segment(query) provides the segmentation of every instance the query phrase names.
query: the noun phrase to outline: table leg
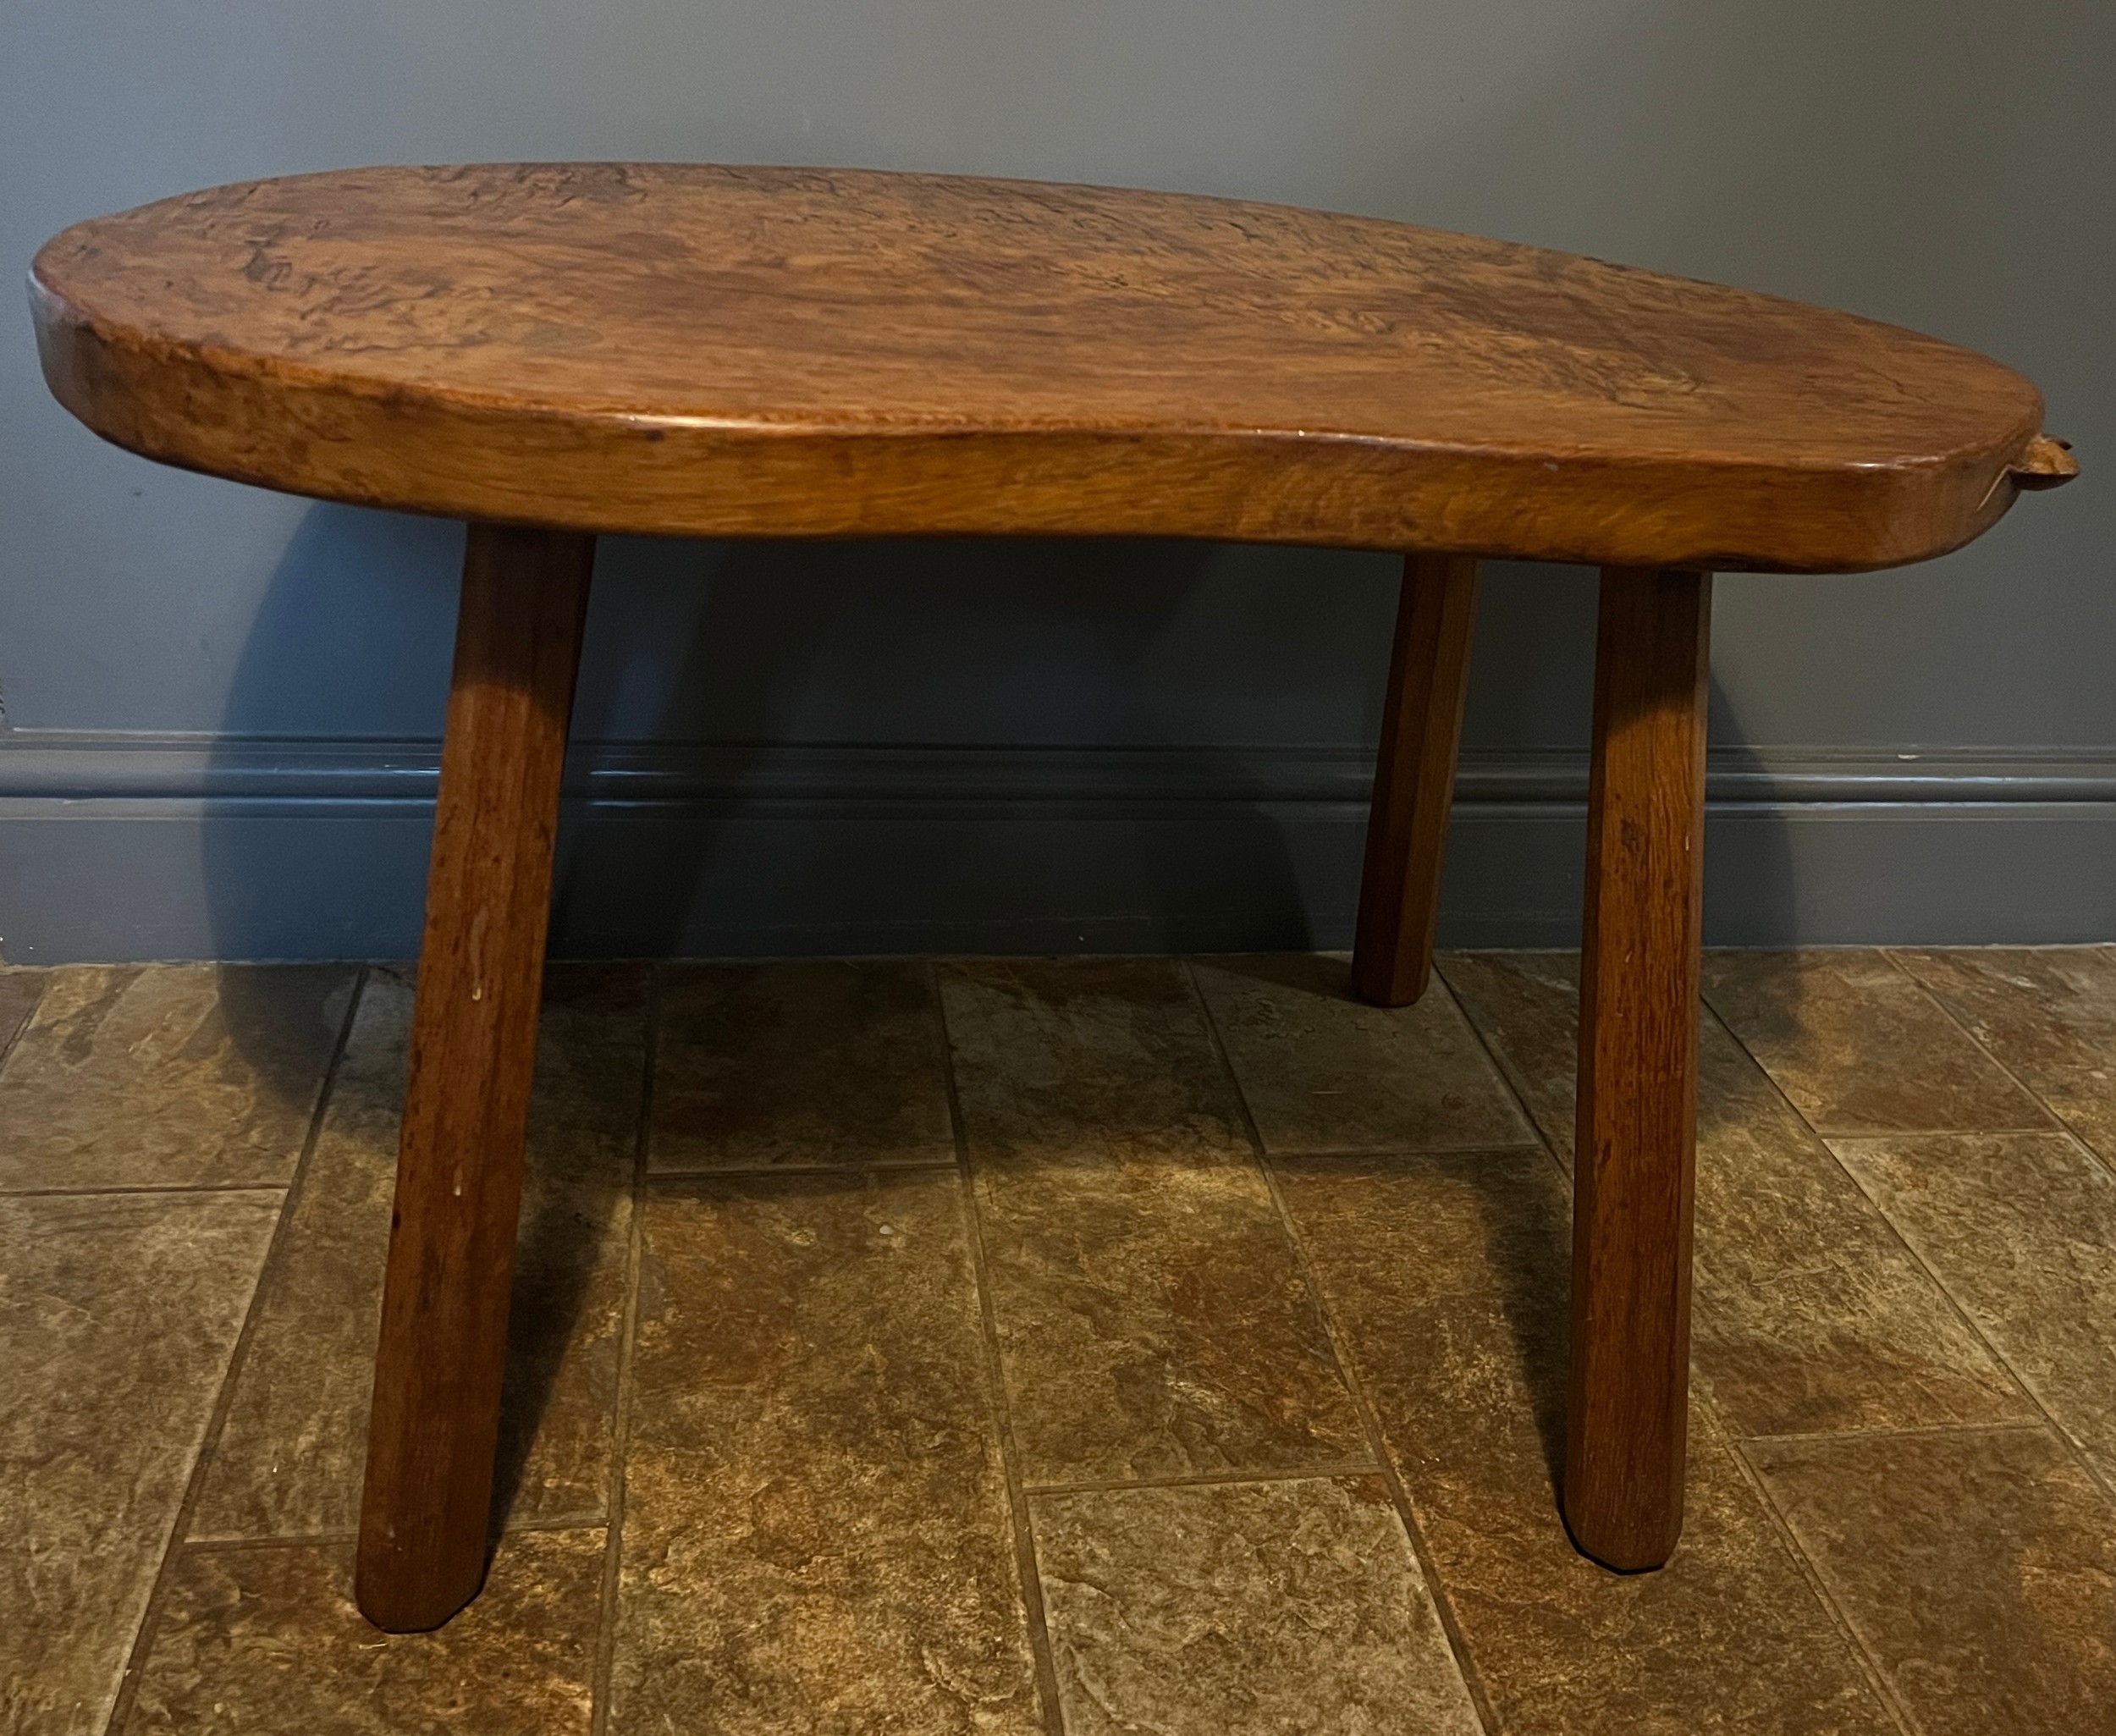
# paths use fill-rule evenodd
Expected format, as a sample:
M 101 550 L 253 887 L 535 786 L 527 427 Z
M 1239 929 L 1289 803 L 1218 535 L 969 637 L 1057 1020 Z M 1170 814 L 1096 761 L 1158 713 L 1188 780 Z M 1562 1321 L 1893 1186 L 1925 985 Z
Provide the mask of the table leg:
M 1681 1529 L 1686 1442 L 1710 575 L 1687 570 L 1608 569 L 1602 573 L 1587 857 L 1575 1174 L 1572 1335 L 1564 1511 L 1574 1541 L 1585 1554 L 1622 1571 L 1657 1568 L 1668 1558 Z
M 1369 1002 L 1391 1006 L 1410 1004 L 1422 996 L 1430 978 L 1442 865 L 1468 680 L 1479 575 L 1475 559 L 1446 555 L 1412 555 L 1406 561 L 1367 837 L 1352 969 L 1353 991 Z
M 534 1065 L 559 784 L 595 541 L 590 536 L 472 524 L 469 529 L 438 802 L 372 1414 L 356 1573 L 356 1601 L 372 1623 L 392 1632 L 433 1629 L 474 1596 L 483 1577 L 525 1135 Z

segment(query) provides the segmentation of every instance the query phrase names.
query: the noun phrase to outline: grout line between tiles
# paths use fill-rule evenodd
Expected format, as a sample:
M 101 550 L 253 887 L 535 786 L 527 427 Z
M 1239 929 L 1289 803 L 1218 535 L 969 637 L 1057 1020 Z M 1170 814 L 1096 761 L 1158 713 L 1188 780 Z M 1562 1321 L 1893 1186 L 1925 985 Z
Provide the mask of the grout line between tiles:
M 1733 1437 L 1747 1442 L 1769 1445 L 1852 1441 L 1938 1438 L 2019 1432 L 2048 1433 L 2049 1423 L 2032 1418 L 2024 1418 L 2014 1421 L 1935 1425 L 1751 1434 Z
M 284 1246 L 333 1093 L 358 1009 L 364 1000 L 369 979 L 367 966 L 355 967 L 341 1024 L 321 1078 L 293 1172 L 283 1191 L 279 1211 L 255 1276 L 241 1325 L 229 1353 L 189 1477 L 163 1549 L 161 1559 L 104 1728 L 107 1733 L 118 1732 L 128 1720 L 136 1699 L 141 1673 L 150 1654 L 186 1541 L 186 1535 L 215 1458 L 219 1440 L 256 1325 L 266 1282 Z
M 1440 954 L 1435 955 L 1434 974 L 1456 1004 L 1464 1023 L 1513 1097 L 1518 1109 L 1535 1136 L 1535 1145 L 1523 1149 L 1540 1149 L 1556 1166 L 1564 1181 L 1569 1199 L 1573 1182 L 1572 1172 L 1557 1151 L 1554 1140 L 1535 1116 L 1524 1089 L 1502 1055 L 1493 1047 L 1481 1027 L 1468 1011 L 1446 980 Z
M 1910 1736 L 1923 1734 L 1899 1703 L 1890 1682 L 1849 1620 L 1743 1452 L 1740 1442 L 1710 1397 L 1708 1386 L 1698 1381 L 1694 1354 L 1688 1379 L 1691 1409 L 1704 1412 L 1717 1421 L 1727 1437 L 1739 1474 L 1748 1481 L 1766 1518 L 1808 1588 L 1887 1713 Z M 1519 1101 L 1519 1106 L 1563 1177 L 1568 1202 L 1573 1193 L 1573 1176 L 1559 1156 L 1554 1142 L 1530 1110 L 1525 1093 L 1515 1086 L 1514 1077 L 1480 1025 L 1464 1009 L 1464 1020 Z M 1700 994 L 1694 999 L 1700 1020 L 1709 1018 L 1726 1027 Z M 1744 1055 L 1749 1051 L 1734 1039 Z M 1754 1063 L 1768 1077 L 1760 1061 Z M 1562 1504 L 1562 1490 L 1554 1491 Z
M 14 1028 L 0 1034 L 0 1069 L 3 1069 L 6 1062 L 24 1033 L 30 1029 L 48 984 L 41 983 L 37 985 L 35 996 L 24 1011 Z
M 1533 1110 L 1525 1080 L 1519 1077 L 1508 1059 L 1495 1047 L 1446 976 L 1445 961 L 1447 955 L 1435 951 L 1431 971 L 1453 1000 L 1465 1025 L 1513 1099 L 1518 1110 L 1533 1135 L 1533 1144 L 1520 1149 L 1540 1149 L 1556 1163 L 1569 1189 L 1573 1175 L 1552 1139 Z
M 1893 967 L 1915 987 L 1981 1052 L 2053 1119 L 2053 1128 L 2025 1130 L 2025 1133 L 2068 1138 L 2106 1172 L 2116 1177 L 2116 1167 L 2058 1110 L 1990 1049 L 1943 1000 L 1904 964 L 1893 948 L 1883 948 L 1883 955 Z M 2113 1506 L 2116 1506 L 2116 1490 L 2083 1447 L 2047 1408 L 2027 1381 L 1970 1316 L 1966 1305 L 1956 1302 L 1957 1309 L 1976 1337 L 2012 1378 L 2071 1452 L 2083 1470 Z M 1945 1133 L 1839 1136 L 1848 1143 L 1854 1138 L 2022 1137 L 2017 1133 L 1955 1130 Z M 1952 1302 L 1955 1298 L 1937 1270 L 1927 1265 L 1899 1231 L 1897 1237 Z M 1876 1210 L 1895 1228 L 1880 1200 L 1874 1200 Z
M 343 1547 L 356 1543 L 358 1533 L 354 1528 L 309 1534 L 294 1534 L 280 1535 L 229 1536 L 186 1539 L 181 1546 L 186 1554 L 215 1554 L 280 1549 Z
M 629 1186 L 631 1194 L 624 1295 L 613 1403 L 610 1458 L 605 1502 L 606 1525 L 604 1556 L 598 1592 L 597 1630 L 590 1675 L 591 1736 L 605 1736 L 612 1715 L 610 1702 L 616 1641 L 633 1380 L 643 1253 L 647 1167 L 650 1160 L 655 1080 L 660 1039 L 662 968 L 650 966 L 647 971 L 643 1055 L 634 1157 Z
M 256 1550 L 302 1547 L 342 1547 L 357 1543 L 357 1528 L 346 1528 L 312 1533 L 247 1536 L 187 1537 L 182 1546 L 187 1553 L 237 1552 Z M 574 1515 L 508 1523 L 501 1535 L 510 1538 L 524 1535 L 604 1530 L 607 1520 L 595 1513 L 583 1512 Z
M 1885 1203 L 1871 1193 L 1856 1173 L 1838 1156 L 1827 1137 L 1814 1128 L 1759 1060 L 1755 1062 L 1769 1085 L 1788 1108 L 1816 1137 L 1853 1187 L 1867 1200 L 1908 1258 L 1927 1277 L 1964 1329 L 2009 1377 L 2021 1397 L 2054 1433 L 2090 1481 L 2113 1506 L 2116 1506 L 2116 1491 L 2066 1428 L 2058 1422 L 2014 1364 L 1987 1335 L 1937 1270 L 1925 1259 L 1887 1212 Z M 1989 1133 L 1957 1130 L 1948 1134 L 1871 1135 L 1877 1139 L 1903 1137 L 1965 1138 L 1998 1137 Z M 2036 1134 L 2069 1137 L 2068 1131 L 2062 1128 L 2025 1130 Z M 1718 1022 L 1739 1045 L 1740 1041 L 1723 1019 Z
M 1072 1482 L 1024 1485 L 1024 1493 L 1031 1496 L 1119 1493 L 1134 1490 L 1157 1490 L 1193 1486 L 1265 1485 L 1376 1475 L 1385 1469 L 1379 1459 L 1331 1462 L 1279 1471 L 1248 1469 L 1184 1473 L 1121 1480 L 1093 1480 Z
M 1231 1090 L 1257 1166 L 1303 1281 L 1310 1292 L 1342 1380 L 1425 1587 L 1474 1714 L 1483 1731 L 1498 1732 L 1502 1726 L 1486 1689 L 1407 1490 L 1391 1460 L 1379 1418 L 1367 1397 L 1348 1344 L 1291 1213 L 1221 1031 L 1189 959 L 1181 961 L 1182 974 Z
M 1278 1149 L 1270 1154 L 1273 1160 L 1290 1163 L 1354 1165 L 1370 1161 L 1396 1161 L 1478 1155 L 1528 1155 L 1545 1149 L 1540 1138 L 1513 1141 L 1498 1140 L 1457 1144 L 1391 1144 L 1365 1147 L 1340 1147 L 1317 1149 Z
M 1750 1458 L 1743 1438 L 1727 1429 L 1737 1468 L 1756 1495 L 1765 1515 L 1825 1611 L 1869 1677 L 1885 1707 L 1904 1729 L 1919 1736 L 1923 1728 L 1899 1697 L 1883 1662 L 1838 1600 L 1821 1569 L 1800 1540 L 1768 1485 Z M 1829 1144 L 1789 1097 L 1767 1066 L 1750 1051 L 1731 1025 L 1700 993 L 1698 1002 L 1700 1020 L 1710 1019 L 1755 1068 L 1769 1093 L 1776 1096 L 1789 1115 L 1827 1152 Z M 1892 1221 L 1880 1212 L 1881 1221 L 1920 1270 L 1925 1271 L 1942 1300 L 1981 1345 L 1982 1342 L 1951 1296 L 1909 1248 Z M 1864 1198 L 1865 1191 L 1831 1151 L 1829 1156 Z M 1999 1363 L 2018 1388 L 2018 1377 Z
M 2035 1126 L 1968 1128 L 1959 1127 L 1927 1129 L 1894 1127 L 1878 1129 L 1832 1131 L 1798 1108 L 1762 1058 L 1755 1055 L 1700 989 L 1700 1000 L 1745 1055 L 1769 1077 L 1773 1087 L 1811 1133 L 1826 1140 L 1835 1138 L 1916 1138 L 1973 1133 L 1993 1136 L 2065 1131 L 2064 1122 L 1985 1048 L 1934 995 L 1894 957 L 1894 948 L 1843 948 L 1875 954 L 1970 1041 L 1971 1046 L 1987 1059 L 2049 1119 Z
M 897 1175 L 956 1170 L 956 1161 L 951 1158 L 907 1161 L 898 1160 L 816 1164 L 786 1163 L 725 1167 L 642 1171 L 642 1185 L 650 1189 L 668 1182 L 687 1185 L 724 1180 L 769 1178 L 782 1177 L 853 1177 Z
M 545 1534 L 565 1533 L 606 1529 L 609 1523 L 604 1516 L 585 1511 L 576 1513 L 510 1523 L 505 1524 L 500 1535 L 504 1537 Z
M 1810 1131 L 1825 1140 L 1868 1141 L 1917 1138 L 2003 1138 L 2029 1137 L 2061 1138 L 2071 1136 L 2069 1128 L 2060 1121 L 2032 1126 L 1982 1127 L 1882 1128 L 1863 1127 L 1851 1130 L 1832 1129 L 1812 1122 L 1805 1122 Z
M 291 1187 L 291 1180 L 195 1184 L 167 1183 L 132 1186 L 116 1185 L 0 1188 L 0 1199 L 88 1198 L 258 1193 L 284 1193 Z
M 1849 1616 L 1841 1608 L 1817 1564 L 1812 1560 L 1774 1497 L 1766 1481 L 1750 1458 L 1744 1441 L 1730 1437 L 1730 1449 L 1739 1474 L 1749 1484 L 1770 1527 L 1858 1664 L 1863 1668 L 1884 1710 L 1909 1736 L 1925 1736 L 1925 1728 L 1898 1694 L 1882 1659 Z
M 937 963 L 926 962 L 925 977 L 940 1044 L 945 1094 L 956 1152 L 956 1165 L 984 1347 L 989 1419 L 997 1436 L 1025 1617 L 1043 1726 L 1050 1736 L 1064 1736 L 1065 1727 L 1053 1648 L 1049 1631 L 1030 1513 L 1019 1467 L 1019 1455 L 1005 1377 L 987 1254 Z
M 2045 1427 L 2072 1456 L 2072 1459 L 2106 1500 L 2113 1507 L 2116 1507 L 2116 1494 L 2103 1479 L 2072 1435 L 2050 1412 L 2021 1375 L 2021 1370 L 2017 1370 L 2009 1358 L 2003 1354 L 1989 1337 L 1970 1316 L 1970 1312 L 1949 1287 L 1942 1277 L 1911 1243 L 1911 1238 L 1904 1236 L 1893 1218 L 1887 1215 L 1887 1207 L 1873 1196 L 1854 1169 L 1831 1148 L 1831 1138 L 1821 1132 L 1802 1113 L 1796 1103 L 1786 1094 L 1772 1074 L 1772 1070 L 1763 1065 L 1754 1055 L 1750 1055 L 1750 1061 L 1756 1061 L 1756 1067 L 1780 1100 L 1799 1122 L 1814 1135 L 1824 1151 L 1831 1155 L 1831 1160 L 1865 1200 L 1874 1209 L 1882 1224 L 1887 1225 L 1887 1231 L 1918 1270 L 1924 1274 L 1942 1300 L 1951 1309 L 1964 1331 L 1970 1334 L 1970 1340 L 1983 1347 L 1983 1351 L 2014 1385 L 2014 1389 L 2043 1421 L 2038 1425 L 2029 1420 L 2012 1427 Z M 1799 1546 L 1799 1539 L 1793 1529 L 1793 1525 L 1777 1504 L 1777 1500 L 1772 1493 L 1772 1488 L 1755 1468 L 1748 1456 L 1748 1448 L 1739 1440 L 1735 1443 L 1735 1456 L 1742 1462 L 1742 1465 L 1760 1488 L 1773 1519 L 1793 1541 L 1803 1565 L 1819 1582 L 1822 1573 L 1810 1558 L 1805 1547 Z M 1858 1629 L 1850 1617 L 1837 1607 L 1837 1598 L 1829 1595 L 1827 1599 L 1832 1612 L 1856 1638 L 1860 1647 L 1860 1656 L 1873 1656 L 1861 1636 L 1858 1636 Z M 1744 1044 L 1724 1018 L 1718 1017 L 1718 1010 L 1712 1008 L 1710 1012 L 1714 1019 L 1733 1041 L 1744 1055 L 1748 1055 L 1748 1044 Z M 1918 986 L 1921 993 L 1929 993 L 1920 982 L 1891 958 L 1890 965 Z M 1961 1133 L 1956 1131 L 1947 1136 L 1953 1139 L 1975 1139 L 1978 1137 L 1989 1137 L 1989 1135 L 1978 1135 L 1975 1133 Z M 1888 1139 L 1892 1137 L 1934 1137 L 1934 1135 L 1870 1135 L 1879 1139 Z M 1980 1429 L 1995 1429 L 2007 1425 L 1975 1425 Z M 1934 1429 L 1934 1436 L 1944 1436 L 1951 1431 L 1948 1429 Z M 1904 1718 L 1915 1728 L 1915 1720 L 1909 1717 L 1909 1711 L 1904 1711 Z M 2051 1128 L 2034 1128 L 2034 1133 L 2051 1133 Z M 1970 1035 L 1970 1042 L 1975 1043 L 1975 1036 L 1964 1030 L 1964 1035 Z M 1976 1044 L 1976 1048 L 1983 1051 L 1983 1044 Z M 1875 1660 L 1875 1668 L 1879 1669 L 1879 1660 Z M 1940 1008 L 1943 1015 L 1948 1008 Z M 2042 1098 L 2035 1099 L 2042 1104 Z
M 2084 1150 L 2089 1157 L 2113 1178 L 2116 1178 L 2116 1147 L 2105 1153 L 2067 1119 L 2060 1115 L 2059 1119 L 2064 1132 Z
M 2071 1125 L 2070 1122 L 1977 1036 L 1967 1022 L 1957 1016 L 1947 1002 L 1905 966 L 1897 954 L 1900 949 L 1882 948 L 1883 956 L 1898 973 L 1913 984 L 1973 1045 L 2052 1118 L 2056 1130 L 2069 1134 L 2100 1166 L 2116 1177 L 2116 1164 L 2102 1155 Z M 1900 1137 L 1921 1137 L 1914 1133 Z
M 1871 1145 L 1904 1140 L 1956 1140 L 2042 1138 L 2084 1144 L 2070 1129 L 2061 1125 L 2025 1128 L 1945 1128 L 1865 1130 L 1852 1132 L 1831 1131 L 1806 1122 L 1807 1129 L 1828 1144 Z

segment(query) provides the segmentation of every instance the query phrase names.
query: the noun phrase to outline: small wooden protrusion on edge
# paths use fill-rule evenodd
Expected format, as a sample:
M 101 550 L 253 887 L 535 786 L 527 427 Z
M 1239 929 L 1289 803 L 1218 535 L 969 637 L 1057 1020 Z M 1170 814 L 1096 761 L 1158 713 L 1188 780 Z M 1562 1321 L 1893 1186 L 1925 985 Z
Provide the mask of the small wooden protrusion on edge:
M 2031 441 L 2009 473 L 2016 488 L 2024 490 L 2042 490 L 2058 487 L 2079 475 L 2078 461 L 2072 456 L 2069 442 L 2040 433 Z

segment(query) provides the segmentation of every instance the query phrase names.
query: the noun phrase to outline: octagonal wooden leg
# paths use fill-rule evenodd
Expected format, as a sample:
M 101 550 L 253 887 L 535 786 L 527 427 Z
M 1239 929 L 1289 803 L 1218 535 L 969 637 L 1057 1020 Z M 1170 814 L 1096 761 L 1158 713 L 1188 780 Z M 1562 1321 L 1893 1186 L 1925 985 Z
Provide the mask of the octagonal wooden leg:
M 469 532 L 437 811 L 372 1407 L 356 1573 L 356 1601 L 371 1622 L 392 1632 L 427 1629 L 445 1622 L 477 1593 L 484 1572 L 523 1152 L 537 1039 L 559 784 L 594 548 L 592 537 L 472 524 Z
M 1469 668 L 1480 566 L 1474 558 L 1415 554 L 1406 560 L 1366 842 L 1352 970 L 1353 991 L 1369 1002 L 1389 1006 L 1408 1005 L 1421 997 L 1430 980 L 1442 866 Z
M 1606 570 L 1602 576 L 1588 840 L 1576 1147 L 1572 1335 L 1563 1510 L 1573 1539 L 1583 1551 L 1615 1569 L 1638 1570 L 1663 1564 L 1681 1531 L 1686 1446 L 1710 575 L 1677 570 Z

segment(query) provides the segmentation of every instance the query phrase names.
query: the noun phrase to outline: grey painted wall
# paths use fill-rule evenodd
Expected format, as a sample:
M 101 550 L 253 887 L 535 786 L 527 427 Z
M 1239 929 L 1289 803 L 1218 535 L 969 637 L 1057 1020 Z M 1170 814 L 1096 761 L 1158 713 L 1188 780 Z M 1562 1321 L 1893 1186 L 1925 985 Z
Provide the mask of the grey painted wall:
M 1849 307 L 1983 349 L 2037 378 L 2088 474 L 1945 561 L 1856 580 L 1722 577 L 1717 592 L 1711 933 L 1720 939 L 2054 939 L 2116 937 L 2115 493 L 2116 365 L 2107 288 L 2116 264 L 2116 8 L 2099 0 L 459 0 L 285 5 L 0 0 L 0 256 L 19 271 L 44 236 L 78 218 L 220 180 L 381 160 L 637 156 L 861 164 L 1149 185 L 1336 207 L 1573 249 Z M 1380 557 L 1176 544 L 718 545 L 610 542 L 602 559 L 576 732 L 582 752 L 560 908 L 560 945 L 579 951 L 1336 944 L 1343 939 L 1395 579 Z M 411 942 L 460 533 L 449 526 L 325 507 L 160 469 L 96 443 L 46 398 L 19 313 L 0 362 L 0 941 L 8 959 L 400 953 Z M 1593 609 L 1590 575 L 1522 565 L 1492 573 L 1481 623 L 1447 916 L 1454 939 L 1547 941 L 1570 931 Z

